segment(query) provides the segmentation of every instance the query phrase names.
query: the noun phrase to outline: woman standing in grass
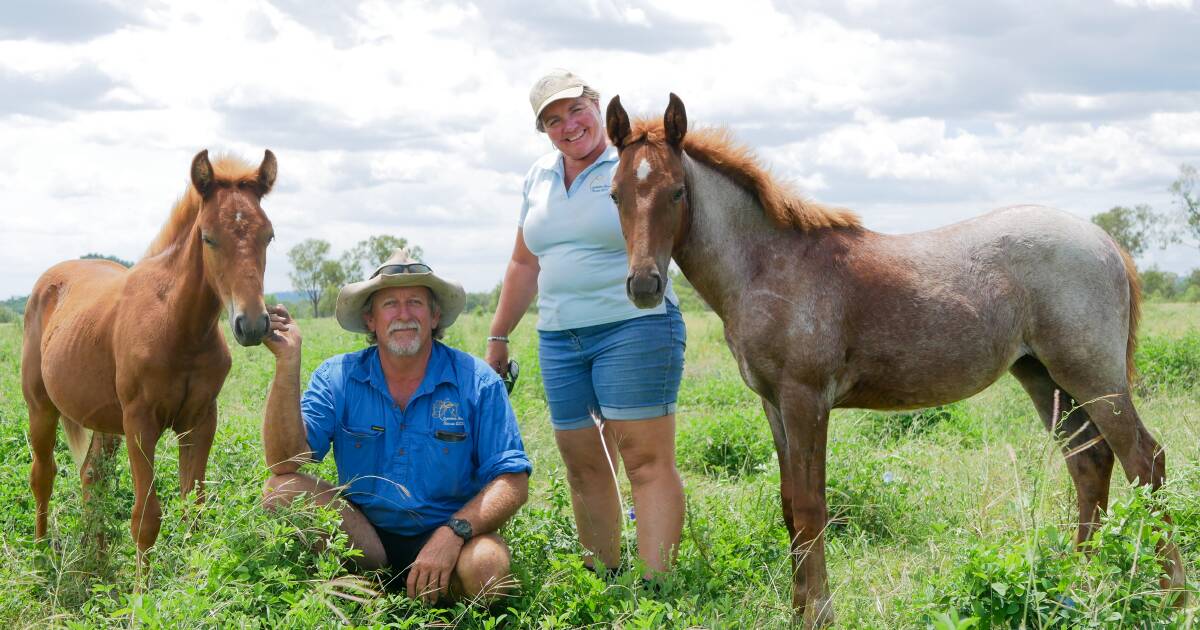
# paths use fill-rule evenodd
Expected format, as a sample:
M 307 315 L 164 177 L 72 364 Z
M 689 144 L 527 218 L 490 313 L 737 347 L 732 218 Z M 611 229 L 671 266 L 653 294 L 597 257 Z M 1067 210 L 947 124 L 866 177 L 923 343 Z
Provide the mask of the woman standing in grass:
M 545 75 L 529 93 L 537 130 L 547 134 L 555 150 L 536 161 L 525 179 L 523 203 L 514 246 L 488 340 L 487 361 L 500 373 L 508 363 L 508 338 L 536 294 L 538 299 L 539 360 L 556 441 L 566 466 L 580 541 L 589 554 L 583 561 L 594 570 L 598 561 L 611 570 L 620 564 L 621 509 L 615 473 L 620 460 L 631 484 L 636 511 L 639 555 L 646 568 L 645 578 L 669 569 L 680 539 L 684 507 L 682 483 L 675 465 L 675 412 L 686 337 L 677 299 L 667 278 L 666 300 L 655 309 L 639 310 L 627 299 L 625 285 L 628 260 L 616 208 L 610 197 L 611 178 L 618 159 L 616 149 L 608 145 L 599 105 L 599 94 L 574 73 L 558 70 Z

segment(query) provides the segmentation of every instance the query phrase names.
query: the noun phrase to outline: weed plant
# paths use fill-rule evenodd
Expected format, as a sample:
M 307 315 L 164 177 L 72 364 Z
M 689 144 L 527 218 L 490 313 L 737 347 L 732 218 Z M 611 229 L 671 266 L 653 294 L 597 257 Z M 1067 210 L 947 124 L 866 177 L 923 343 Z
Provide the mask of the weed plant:
M 234 366 L 218 402 L 220 420 L 202 506 L 179 496 L 177 440 L 169 433 L 160 441 L 155 479 L 163 505 L 163 528 L 146 572 L 136 567 L 128 525 L 133 500 L 125 450 L 118 449 L 86 509 L 64 439 L 55 450 L 60 469 L 52 501 L 48 541 L 33 541 L 33 502 L 28 486 L 30 457 L 19 375 L 20 327 L 0 323 L 0 584 L 0 622 L 11 627 L 171 627 L 324 628 L 342 626 L 405 628 L 783 628 L 791 626 L 791 561 L 779 503 L 779 476 L 770 434 L 757 397 L 743 385 L 714 315 L 689 313 L 687 362 L 678 411 L 678 458 L 687 497 L 687 518 L 675 570 L 649 589 L 640 580 L 633 515 L 625 515 L 621 572 L 605 580 L 583 567 L 563 468 L 549 426 L 532 325 L 517 330 L 511 347 L 523 370 L 512 400 L 534 468 L 530 501 L 502 531 L 513 551 L 517 594 L 488 608 L 476 601 L 429 607 L 383 589 L 380 575 L 349 572 L 350 550 L 336 528 L 337 514 L 302 503 L 272 515 L 258 506 L 265 470 L 260 438 L 261 412 L 274 364 L 265 349 L 232 347 Z M 1169 451 L 1168 482 L 1153 501 L 1118 480 L 1110 513 L 1084 554 L 1072 549 L 1074 495 L 1056 442 L 1045 433 L 1028 399 L 1010 377 L 968 401 L 907 415 L 835 410 L 829 437 L 827 560 L 839 628 L 1082 627 L 1191 627 L 1197 598 L 1182 612 L 1165 607 L 1154 552 L 1164 505 L 1175 520 L 1172 532 L 1194 579 L 1200 554 L 1200 390 L 1195 379 L 1200 333 L 1155 320 L 1155 309 L 1147 309 L 1147 328 L 1161 332 L 1144 339 L 1137 363 L 1144 376 L 1138 402 L 1141 417 Z M 303 379 L 327 356 L 362 347 L 363 341 L 327 320 L 301 321 L 305 336 Z M 486 316 L 464 315 L 448 333 L 449 344 L 481 355 L 488 324 Z M 334 479 L 331 457 L 308 472 Z M 110 536 L 104 552 L 94 542 L 100 532 Z M 621 482 L 623 504 L 632 506 L 627 485 Z

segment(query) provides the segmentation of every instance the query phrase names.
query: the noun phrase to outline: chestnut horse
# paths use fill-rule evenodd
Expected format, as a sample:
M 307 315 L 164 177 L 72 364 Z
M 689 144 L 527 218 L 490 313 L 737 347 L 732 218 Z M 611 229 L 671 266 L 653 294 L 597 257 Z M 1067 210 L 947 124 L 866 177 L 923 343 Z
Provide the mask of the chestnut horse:
M 1158 488 L 1165 478 L 1165 455 L 1140 420 L 1129 395 L 1140 292 L 1132 261 L 1100 227 L 1045 207 L 1012 207 L 929 232 L 889 236 L 864 229 L 855 214 L 805 201 L 772 179 L 748 149 L 733 144 L 725 130 L 688 130 L 683 103 L 672 93 L 663 121 L 631 121 L 616 97 L 607 106 L 607 132 L 621 157 L 612 184 L 629 257 L 627 292 L 633 303 L 645 309 L 660 303 L 671 258 L 722 320 L 728 344 L 748 386 L 760 395 L 779 456 L 784 519 L 793 543 L 793 604 L 807 626 L 822 625 L 832 617 L 824 553 L 827 424 L 831 408 L 912 409 L 958 401 L 984 389 L 1008 370 L 1023 385 L 1047 427 L 1061 438 L 1078 497 L 1078 542 L 1088 538 L 1107 502 L 1114 454 L 1129 479 Z M 1184 585 L 1183 566 L 1178 551 L 1169 543 L 1162 549 L 1171 587 Z M 1054 418 L 1054 409 L 1071 410 L 1073 401 L 1091 401 L 1063 418 Z
M 26 305 L 21 382 L 30 417 L 30 440 L 33 452 L 30 481 L 36 501 L 36 536 L 41 540 L 47 533 L 48 505 L 56 472 L 53 453 L 60 416 L 79 470 L 86 500 L 96 458 L 115 448 L 118 438 L 91 434 L 124 434 L 135 491 L 131 528 L 140 561 L 159 535 L 161 512 L 153 480 L 155 448 L 163 431 L 169 427 L 178 434 L 180 487 L 184 496 L 194 489 L 202 501 L 202 483 L 217 422 L 216 400 L 232 361 L 218 323 L 223 303 L 235 337 L 244 346 L 260 344 L 269 324 L 262 293 L 267 243 L 274 237 L 271 224 L 260 206 L 260 199 L 271 190 L 276 176 L 276 159 L 268 149 L 259 168 L 228 157 L 209 162 L 207 149 L 194 156 L 190 184 L 143 258 L 130 269 L 105 260 L 73 260 L 53 266 L 38 279 Z

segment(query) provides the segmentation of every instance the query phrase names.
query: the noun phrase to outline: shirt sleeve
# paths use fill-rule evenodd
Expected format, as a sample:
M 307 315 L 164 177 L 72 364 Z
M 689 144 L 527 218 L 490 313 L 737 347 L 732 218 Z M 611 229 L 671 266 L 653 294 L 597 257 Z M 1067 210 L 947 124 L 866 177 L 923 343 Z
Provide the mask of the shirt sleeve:
M 523 186 L 523 191 L 520 215 L 518 222 L 518 228 L 523 228 L 524 223 L 528 214 L 529 208 L 529 192 L 534 172 L 536 168 L 536 163 L 527 174 Z
M 313 373 L 307 389 L 301 399 L 301 413 L 306 432 L 306 438 L 314 461 L 320 462 L 329 451 L 337 420 L 336 392 L 330 377 L 331 367 L 328 362 L 321 364 Z
M 501 474 L 524 472 L 531 475 L 532 466 L 525 452 L 514 413 L 501 380 L 492 373 L 490 379 L 486 379 L 480 384 L 477 411 L 479 415 L 476 432 L 477 436 L 475 459 L 477 463 L 476 475 L 481 484 L 485 485 Z

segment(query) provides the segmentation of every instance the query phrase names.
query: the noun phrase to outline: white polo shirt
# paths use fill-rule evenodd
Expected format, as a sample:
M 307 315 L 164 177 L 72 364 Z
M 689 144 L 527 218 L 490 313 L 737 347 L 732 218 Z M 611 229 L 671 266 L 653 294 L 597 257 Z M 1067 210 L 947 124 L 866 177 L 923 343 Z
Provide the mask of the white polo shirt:
M 553 331 L 571 329 L 625 320 L 647 315 L 665 313 L 665 303 L 646 310 L 639 309 L 630 302 L 626 294 L 628 259 L 617 210 L 609 195 L 613 174 L 618 161 L 617 149 L 610 146 L 566 188 L 562 155 L 556 150 L 538 159 L 527 174 L 520 220 L 526 245 L 539 259 L 540 271 L 538 281 L 539 330 Z M 678 302 L 668 277 L 665 298 L 677 306 Z

